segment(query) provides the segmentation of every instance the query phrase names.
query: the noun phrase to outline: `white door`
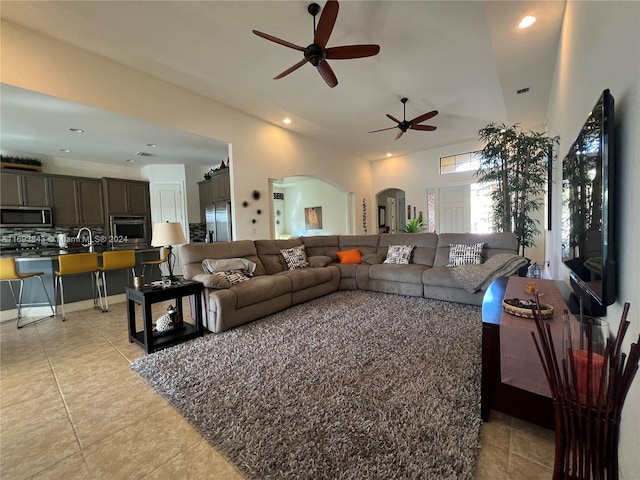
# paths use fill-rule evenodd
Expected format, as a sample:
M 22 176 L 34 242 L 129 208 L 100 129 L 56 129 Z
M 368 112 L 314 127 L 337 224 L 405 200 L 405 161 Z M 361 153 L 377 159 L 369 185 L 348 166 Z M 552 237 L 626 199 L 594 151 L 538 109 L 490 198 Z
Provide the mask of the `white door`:
M 152 224 L 166 222 L 176 222 L 181 223 L 185 238 L 189 241 L 188 230 L 185 219 L 184 209 L 183 190 L 181 183 L 153 183 L 151 186 L 151 198 Z M 174 247 L 172 251 L 176 256 L 175 264 L 173 271 L 174 275 L 182 275 L 179 256 L 179 248 Z M 163 274 L 168 276 L 168 269 L 163 264 Z
M 386 215 L 387 213 L 387 224 L 390 228 L 390 233 L 397 233 L 398 223 L 397 217 L 396 202 L 395 198 L 387 198 Z
M 470 185 L 462 185 L 458 186 L 443 187 L 439 189 L 439 201 L 440 205 L 439 212 L 439 233 L 466 233 L 470 232 L 471 223 L 470 206 Z

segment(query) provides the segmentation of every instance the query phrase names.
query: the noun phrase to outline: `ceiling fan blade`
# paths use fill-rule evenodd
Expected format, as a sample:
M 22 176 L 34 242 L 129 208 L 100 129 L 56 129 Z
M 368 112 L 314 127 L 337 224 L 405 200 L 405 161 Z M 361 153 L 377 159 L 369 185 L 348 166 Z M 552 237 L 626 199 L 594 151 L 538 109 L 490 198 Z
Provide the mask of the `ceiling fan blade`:
M 334 47 L 326 49 L 326 59 L 352 59 L 373 56 L 379 53 L 380 49 L 380 45 L 368 44 L 361 45 L 354 45 Z
M 368 132 L 369 133 L 374 133 L 384 131 L 391 130 L 397 128 L 396 126 L 393 127 L 385 128 L 372 131 Z
M 435 117 L 438 113 L 437 109 L 432 111 L 424 114 L 417 117 L 410 121 L 411 125 L 414 126 L 422 122 L 434 117 Z
M 339 83 L 333 71 L 329 65 L 326 61 L 321 61 L 317 67 L 320 74 L 325 81 L 332 89 L 334 87 Z
M 263 38 L 284 46 L 300 51 L 304 51 L 305 48 L 294 44 L 285 40 L 280 39 L 271 35 L 256 30 L 252 30 L 253 33 Z
M 437 127 L 436 126 L 426 125 L 413 125 L 409 127 L 410 129 L 424 131 L 433 131 L 437 129 Z
M 395 140 L 399 139 L 404 133 L 404 131 L 400 130 L 398 134 L 396 135 Z
M 303 59 L 288 69 L 284 71 L 275 77 L 274 76 L 274 80 L 276 79 L 280 79 L 296 70 L 302 66 L 308 61 L 307 59 Z
M 399 124 L 402 122 L 396 119 L 396 118 L 389 114 L 386 114 L 387 117 L 393 121 Z
M 339 5 L 337 0 L 328 0 L 323 9 L 320 17 L 314 37 L 314 44 L 315 44 L 324 49 L 328 41 L 334 26 L 338 15 Z

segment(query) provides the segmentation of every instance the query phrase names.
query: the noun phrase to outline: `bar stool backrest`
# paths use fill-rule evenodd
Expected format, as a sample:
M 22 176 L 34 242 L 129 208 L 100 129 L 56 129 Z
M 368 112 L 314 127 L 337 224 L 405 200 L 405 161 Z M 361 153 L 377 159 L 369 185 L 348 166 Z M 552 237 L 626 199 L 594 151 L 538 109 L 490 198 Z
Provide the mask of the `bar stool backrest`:
M 87 253 L 67 254 L 58 256 L 59 269 L 55 273 L 58 275 L 67 275 L 81 273 L 94 272 L 98 270 L 98 254 L 94 252 Z
M 135 267 L 136 259 L 134 250 L 124 250 L 122 251 L 110 251 L 102 253 L 102 263 L 101 270 L 108 270 L 132 268 Z
M 0 280 L 7 280 L 18 279 L 21 277 L 17 272 L 15 258 L 11 257 L 7 258 L 0 258 Z

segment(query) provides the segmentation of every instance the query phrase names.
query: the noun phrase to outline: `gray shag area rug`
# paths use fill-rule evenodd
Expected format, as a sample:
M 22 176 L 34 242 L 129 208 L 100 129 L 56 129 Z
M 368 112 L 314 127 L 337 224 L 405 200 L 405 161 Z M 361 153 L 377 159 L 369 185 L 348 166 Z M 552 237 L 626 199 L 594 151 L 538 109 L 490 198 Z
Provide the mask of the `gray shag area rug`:
M 474 479 L 476 456 L 479 448 L 480 412 L 481 309 L 477 307 L 418 298 L 359 291 L 339 291 L 221 334 L 212 334 L 138 359 L 131 365 L 249 479 L 429 479 Z

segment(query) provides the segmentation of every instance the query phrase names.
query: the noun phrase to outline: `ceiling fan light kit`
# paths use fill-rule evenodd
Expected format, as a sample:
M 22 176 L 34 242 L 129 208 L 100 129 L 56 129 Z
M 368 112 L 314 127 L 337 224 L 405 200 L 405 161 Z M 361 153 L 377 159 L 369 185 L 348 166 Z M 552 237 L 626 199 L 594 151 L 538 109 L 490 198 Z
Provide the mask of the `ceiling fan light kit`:
M 306 10 L 313 16 L 314 30 L 313 43 L 305 47 L 300 46 L 265 33 L 253 29 L 254 34 L 268 40 L 295 50 L 302 51 L 304 58 L 278 75 L 273 79 L 281 79 L 308 63 L 317 68 L 319 73 L 329 87 L 334 88 L 339 82 L 326 59 L 333 59 L 337 60 L 361 58 L 377 55 L 380 50 L 379 45 L 368 44 L 343 46 L 328 48 L 326 46 L 336 21 L 339 9 L 338 0 L 328 0 L 321 14 L 316 29 L 316 16 L 322 8 L 316 3 L 311 3 Z

